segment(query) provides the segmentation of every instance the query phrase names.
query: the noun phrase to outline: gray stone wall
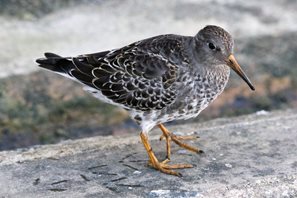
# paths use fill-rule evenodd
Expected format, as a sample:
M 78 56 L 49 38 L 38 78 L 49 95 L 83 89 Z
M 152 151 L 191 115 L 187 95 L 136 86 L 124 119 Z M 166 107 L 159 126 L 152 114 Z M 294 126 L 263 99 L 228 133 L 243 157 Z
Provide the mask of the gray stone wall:
M 255 197 L 297 197 L 297 134 L 296 130 L 297 124 L 297 110 L 273 112 L 262 111 L 251 115 L 226 119 L 219 119 L 208 122 L 184 125 L 170 126 L 170 130 L 179 134 L 195 133 L 201 137 L 198 141 L 188 142 L 203 149 L 206 154 L 199 155 L 187 152 L 174 145 L 172 151 L 172 163 L 192 163 L 195 168 L 180 170 L 182 178 L 163 174 L 147 166 L 147 156 L 137 134 L 126 137 L 97 137 L 72 141 L 67 141 L 54 145 L 37 146 L 27 149 L 0 152 L 0 184 L 1 188 L 0 197 L 136 197 Z M 165 156 L 165 144 L 159 140 L 160 131 L 154 130 L 150 135 L 150 140 L 158 158 L 162 160 Z

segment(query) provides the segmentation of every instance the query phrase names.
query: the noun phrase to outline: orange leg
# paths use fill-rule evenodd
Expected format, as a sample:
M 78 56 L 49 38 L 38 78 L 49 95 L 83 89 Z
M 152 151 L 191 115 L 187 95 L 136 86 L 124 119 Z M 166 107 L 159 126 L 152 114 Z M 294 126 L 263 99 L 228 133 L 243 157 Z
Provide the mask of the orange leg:
M 164 137 L 166 139 L 167 157 L 168 160 L 170 160 L 171 150 L 170 146 L 171 148 L 170 142 L 172 141 L 181 147 L 196 153 L 203 153 L 203 151 L 198 148 L 188 145 L 182 142 L 181 140 L 191 140 L 199 138 L 198 136 L 189 135 L 187 136 L 177 136 L 173 134 L 167 129 L 165 127 L 163 124 L 158 124 L 159 127 L 163 133 L 163 135 L 161 135 L 160 139 L 161 141 Z
M 170 165 L 166 163 L 169 162 L 169 159 L 162 161 L 164 162 L 159 162 L 154 153 L 148 140 L 148 136 L 145 133 L 141 132 L 140 135 L 142 142 L 148 154 L 149 158 L 149 165 L 158 170 L 164 173 L 177 176 L 183 176 L 178 172 L 170 170 L 173 169 L 190 168 L 194 167 L 192 165 L 188 164 L 178 164 Z

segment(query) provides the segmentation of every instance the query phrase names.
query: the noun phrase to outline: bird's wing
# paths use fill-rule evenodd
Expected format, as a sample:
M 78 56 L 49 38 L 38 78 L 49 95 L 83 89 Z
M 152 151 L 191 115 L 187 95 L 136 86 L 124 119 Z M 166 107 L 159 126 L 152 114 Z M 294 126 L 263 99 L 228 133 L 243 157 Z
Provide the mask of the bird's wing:
M 70 71 L 71 75 L 83 83 L 101 91 L 104 96 L 116 103 L 122 104 L 126 107 L 145 111 L 155 109 L 161 109 L 173 102 L 176 97 L 176 89 L 175 82 L 178 74 L 179 64 L 175 60 L 180 60 L 178 56 L 180 54 L 177 50 L 180 44 L 178 39 L 168 39 L 166 35 L 140 41 L 119 49 L 115 50 L 98 53 L 79 56 L 72 59 L 75 68 Z

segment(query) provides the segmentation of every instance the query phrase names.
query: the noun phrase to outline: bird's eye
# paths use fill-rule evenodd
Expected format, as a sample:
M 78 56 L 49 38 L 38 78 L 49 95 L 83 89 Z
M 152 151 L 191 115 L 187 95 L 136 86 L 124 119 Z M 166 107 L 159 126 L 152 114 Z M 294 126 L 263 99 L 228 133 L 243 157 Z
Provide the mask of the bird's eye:
M 208 47 L 212 50 L 215 50 L 216 48 L 216 47 L 213 43 L 209 42 L 211 43 L 208 43 Z

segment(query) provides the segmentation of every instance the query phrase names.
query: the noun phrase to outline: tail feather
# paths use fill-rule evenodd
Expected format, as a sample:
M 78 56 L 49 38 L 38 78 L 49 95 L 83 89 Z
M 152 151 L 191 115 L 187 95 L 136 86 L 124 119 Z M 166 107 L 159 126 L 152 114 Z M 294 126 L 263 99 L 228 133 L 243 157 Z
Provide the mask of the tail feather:
M 50 70 L 59 74 L 63 76 L 79 82 L 94 88 L 94 86 L 92 83 L 93 78 L 92 73 L 93 66 L 89 64 L 82 62 L 80 62 L 78 57 L 62 57 L 53 53 L 48 53 L 48 52 L 44 54 L 46 58 L 41 58 L 36 60 L 40 67 Z
M 40 58 L 35 61 L 39 64 L 40 68 L 41 67 L 52 71 L 55 72 L 63 74 L 67 74 L 71 76 L 72 78 L 71 72 L 75 67 L 70 59 L 70 57 L 62 57 L 53 53 L 50 53 L 48 52 L 44 54 L 45 56 L 45 58 Z
M 49 52 L 45 52 L 44 55 L 46 58 L 62 58 L 62 57 L 56 54 Z

